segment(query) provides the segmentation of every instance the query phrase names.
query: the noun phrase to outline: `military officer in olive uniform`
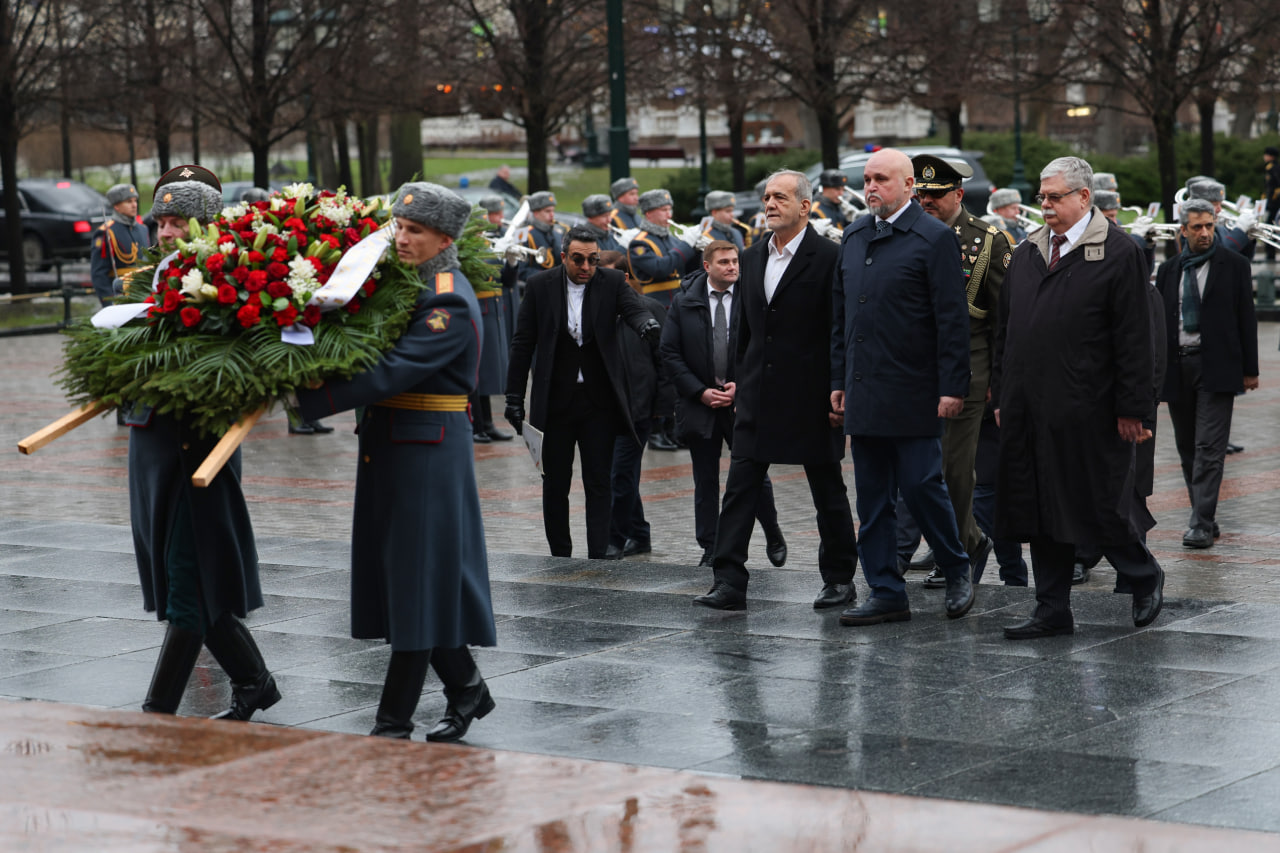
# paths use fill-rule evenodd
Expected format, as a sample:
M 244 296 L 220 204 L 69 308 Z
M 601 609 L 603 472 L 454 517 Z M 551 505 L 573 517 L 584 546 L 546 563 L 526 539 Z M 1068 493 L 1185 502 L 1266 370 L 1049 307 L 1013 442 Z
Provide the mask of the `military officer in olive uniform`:
M 613 182 L 610 187 L 611 195 L 614 201 L 612 211 L 612 225 L 621 230 L 628 230 L 638 228 L 642 217 L 639 212 L 639 194 L 638 184 L 633 177 L 624 177 Z
M 847 177 L 841 169 L 828 169 L 821 172 L 819 179 L 820 191 L 811 210 L 810 218 L 816 220 L 829 220 L 842 230 L 852 222 L 849 210 L 850 204 L 842 198 L 844 189 L 847 184 Z
M 681 280 L 684 275 L 699 268 L 700 254 L 687 243 L 674 235 L 669 227 L 672 219 L 673 201 L 666 189 L 654 189 L 639 195 L 639 205 L 644 217 L 640 223 L 640 233 L 628 245 L 628 256 L 633 276 L 641 285 L 644 295 L 654 298 L 668 309 L 674 295 L 679 289 Z
M 969 340 L 970 384 L 961 415 L 947 420 L 942 438 L 943 474 L 963 544 L 973 566 L 985 563 L 994 542 L 979 529 L 972 512 L 977 445 L 989 384 L 1000 290 L 1012 253 L 1011 240 L 1003 231 L 970 214 L 963 205 L 963 179 L 972 175 L 972 168 L 962 161 L 950 161 L 931 155 L 918 155 L 912 159 L 916 179 L 915 190 L 924 211 L 953 229 L 958 241 L 966 287 L 970 330 Z M 945 576 L 936 568 L 925 581 L 926 586 L 945 587 Z
M 712 191 L 705 196 L 705 206 L 709 214 L 704 225 L 703 233 L 708 243 L 718 239 L 733 243 L 741 254 L 750 243 L 751 227 L 735 219 L 736 200 L 732 192 L 721 191 Z
M 107 200 L 113 207 L 113 214 L 99 229 L 93 240 L 91 252 L 91 279 L 95 294 L 104 306 L 110 303 L 114 293 L 114 280 L 132 272 L 141 262 L 143 253 L 149 242 L 148 230 L 137 219 L 138 193 L 132 185 L 116 184 L 107 191 Z
M 567 229 L 555 220 L 556 197 L 549 190 L 531 194 L 527 199 L 530 213 L 529 225 L 522 232 L 520 238 L 521 244 L 534 250 L 546 249 L 548 254 L 545 263 L 530 259 L 521 262 L 518 273 L 518 281 L 525 282 L 531 276 L 541 271 L 558 265 L 561 252 L 563 239 Z
M 597 245 L 600 252 L 614 251 L 625 254 L 627 250 L 614 236 L 612 226 L 613 208 L 609 197 L 603 194 L 592 194 L 583 199 L 582 206 L 582 212 L 587 221 L 587 226 L 597 235 Z

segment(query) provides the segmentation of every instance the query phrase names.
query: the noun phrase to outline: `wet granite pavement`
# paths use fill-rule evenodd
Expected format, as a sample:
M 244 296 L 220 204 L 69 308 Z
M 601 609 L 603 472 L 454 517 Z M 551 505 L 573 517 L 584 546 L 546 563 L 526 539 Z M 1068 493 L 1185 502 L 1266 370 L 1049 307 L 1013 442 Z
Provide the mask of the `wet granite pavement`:
M 620 563 L 545 557 L 536 474 L 516 442 L 476 448 L 500 645 L 476 653 L 499 707 L 467 736 L 472 752 L 415 743 L 412 761 L 471 764 L 557 791 L 543 807 L 577 815 L 560 843 L 546 840 L 549 814 L 514 801 L 504 849 L 618 849 L 622 825 L 642 834 L 638 849 L 785 849 L 784 834 L 743 835 L 740 823 L 782 804 L 812 813 L 821 833 L 792 838 L 793 849 L 849 849 L 894 825 L 894 849 L 928 849 L 903 843 L 932 827 L 957 826 L 954 849 L 1034 849 L 1007 816 L 1018 814 L 1055 839 L 1036 849 L 1082 849 L 1058 830 L 1105 833 L 1093 849 L 1131 849 L 1123 839 L 1145 837 L 1150 849 L 1184 849 L 1219 835 L 1161 823 L 1071 819 L 1071 815 L 1113 815 L 1245 830 L 1280 831 L 1280 718 L 1280 444 L 1275 433 L 1280 407 L 1275 324 L 1262 325 L 1262 390 L 1238 400 L 1232 434 L 1247 452 L 1229 458 L 1219 515 L 1224 537 L 1208 552 L 1188 552 L 1179 545 L 1187 504 L 1167 419 L 1161 416 L 1151 545 L 1168 574 L 1166 610 L 1153 627 L 1135 632 L 1105 562 L 1074 595 L 1076 635 L 1009 644 L 999 630 L 1030 610 L 1030 591 L 998 586 L 991 565 L 969 618 L 945 620 L 939 592 L 912 586 L 913 621 L 858 629 L 840 627 L 835 612 L 815 613 L 817 535 L 803 473 L 781 465 L 773 478 L 791 554 L 785 569 L 767 568 L 760 536 L 752 544 L 750 606 L 745 614 L 724 614 L 691 607 L 688 600 L 709 586 L 692 533 L 692 492 L 687 453 L 646 452 L 643 494 L 654 532 L 654 554 Z M 256 796 L 305 816 L 326 809 L 322 796 L 241 784 L 232 767 L 261 755 L 291 755 L 284 777 L 351 770 L 348 758 L 324 768 L 323 755 L 363 755 L 391 776 L 409 760 L 391 746 L 336 735 L 369 731 L 386 663 L 385 646 L 347 637 L 347 562 L 355 447 L 345 415 L 332 436 L 290 437 L 279 413 L 262 421 L 245 444 L 245 488 L 258 537 L 266 605 L 249 619 L 286 698 L 245 728 L 86 710 L 139 708 L 164 628 L 141 609 L 127 521 L 126 431 L 108 418 L 92 422 L 31 457 L 0 456 L 0 700 L 0 786 L 0 846 L 22 843 L 20 827 L 54 825 L 156 841 L 180 824 L 203 849 L 319 849 L 395 847 L 398 828 L 362 844 L 339 831 L 341 810 L 315 822 L 314 833 L 255 848 Z M 237 815 L 239 830 L 179 806 L 128 796 L 111 819 L 89 808 L 78 778 L 95 773 L 62 754 L 101 750 L 110 766 L 165 763 L 155 739 L 177 754 L 174 738 L 218 741 L 210 766 L 155 771 L 199 778 L 191 796 Z M 0 445 L 8 446 L 68 410 L 49 376 L 59 362 L 56 337 L 0 340 Z M 197 717 L 221 710 L 230 692 L 223 672 L 202 656 L 180 713 Z M 72 748 L 44 730 L 135 731 L 143 745 L 115 748 L 105 739 Z M 558 784 L 613 767 L 581 803 Z M 444 708 L 438 684 L 429 681 L 416 720 L 429 725 Z M 371 784 L 371 810 L 396 814 L 394 789 Z M 432 849 L 462 849 L 481 840 L 475 832 L 436 836 Z M 627 784 L 657 812 L 627 817 Z M 183 803 L 183 789 L 152 780 L 165 803 Z M 119 796 L 130 773 L 104 772 L 102 784 Z M 583 543 L 581 492 L 574 489 L 574 536 Z M 826 787 L 753 787 L 730 777 Z M 1251 849 L 1280 839 L 1241 835 L 1231 842 Z M 682 835 L 688 825 L 714 826 L 706 835 Z M 440 796 L 463 811 L 469 798 Z M 718 802 L 705 814 L 689 803 Z

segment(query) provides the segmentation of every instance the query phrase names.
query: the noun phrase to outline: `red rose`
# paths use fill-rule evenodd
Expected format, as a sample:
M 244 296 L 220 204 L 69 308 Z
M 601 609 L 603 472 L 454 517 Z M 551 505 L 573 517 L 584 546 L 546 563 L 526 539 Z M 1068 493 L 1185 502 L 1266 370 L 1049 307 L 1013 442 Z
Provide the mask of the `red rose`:
M 244 284 L 249 291 L 261 291 L 267 284 L 267 273 L 262 270 L 254 270 L 249 273 L 247 282 Z
M 281 264 L 288 260 L 289 260 L 289 253 L 282 249 L 276 249 L 271 252 L 271 260 L 275 261 L 276 263 Z
M 295 306 L 289 304 L 284 310 L 275 312 L 274 316 L 278 325 L 282 327 L 292 325 L 298 316 L 298 312 Z
M 361 288 L 366 296 L 372 296 L 376 289 L 376 282 L 372 279 L 368 279 Z
M 238 298 L 238 294 L 236 288 L 228 284 L 223 284 L 218 289 L 218 302 L 222 304 L 232 304 L 236 302 Z
M 181 268 L 172 265 L 165 271 L 165 277 L 169 279 L 181 278 L 182 274 Z
M 288 229 L 302 231 L 306 231 L 306 225 L 300 218 L 294 217 L 288 217 L 283 223 L 283 228 Z
M 144 298 L 144 303 L 155 304 L 155 299 L 154 294 L 148 296 L 145 300 Z
M 182 301 L 182 295 L 179 291 L 170 289 L 164 293 L 164 303 L 161 310 L 165 312 L 171 312 L 177 309 Z
M 248 254 L 251 263 L 261 263 L 265 262 L 265 257 L 262 252 L 255 250 L 250 250 Z
M 315 257 L 308 257 L 307 259 L 312 265 L 316 272 L 321 272 L 324 268 L 324 263 L 319 259 Z
M 293 292 L 290 286 L 286 283 L 282 281 L 272 281 L 267 286 L 267 292 L 270 297 L 274 299 L 278 298 L 291 296 Z
M 319 239 L 334 248 L 340 248 L 340 243 L 336 235 L 327 233 L 319 235 Z
M 360 300 L 356 299 L 352 299 L 344 306 L 346 311 L 351 314 L 354 314 L 358 312 L 361 306 Z
M 236 318 L 243 328 L 248 328 L 256 324 L 260 318 L 260 308 L 255 305 L 247 304 L 240 308 L 236 315 Z
M 201 313 L 199 309 L 194 307 L 189 306 L 181 309 L 180 318 L 183 325 L 189 328 L 197 324 L 201 318 Z
M 260 293 L 256 292 L 250 292 L 245 300 L 247 305 L 257 306 L 261 306 L 262 304 Z
M 212 273 L 217 273 L 223 270 L 226 259 L 223 254 L 212 254 L 207 259 L 205 265 L 207 270 Z
M 239 284 L 244 285 L 247 283 L 250 273 L 248 269 L 244 267 L 238 267 L 233 270 L 231 275 Z
M 289 269 L 287 265 L 279 262 L 272 262 L 266 266 L 266 271 L 270 279 L 282 280 L 288 277 L 289 273 Z
M 303 318 L 302 322 L 309 327 L 313 327 L 317 325 L 321 318 L 321 309 L 316 305 L 307 305 L 303 312 Z
M 241 239 L 250 245 L 256 238 L 256 234 L 253 230 L 245 228 L 247 229 L 239 232 Z
M 359 232 L 353 228 L 347 227 L 344 232 L 344 239 L 348 247 L 360 241 L 361 238 Z

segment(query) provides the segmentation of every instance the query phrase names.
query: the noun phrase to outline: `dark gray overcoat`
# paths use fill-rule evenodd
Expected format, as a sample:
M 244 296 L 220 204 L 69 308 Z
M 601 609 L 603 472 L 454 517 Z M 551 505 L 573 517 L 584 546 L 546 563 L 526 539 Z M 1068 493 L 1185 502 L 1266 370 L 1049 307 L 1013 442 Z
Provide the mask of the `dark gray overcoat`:
M 471 420 L 466 411 L 423 411 L 381 406 L 377 403 L 399 394 L 468 395 L 475 390 L 482 340 L 479 303 L 460 269 L 437 275 L 419 299 L 407 331 L 375 367 L 346 381 L 335 381 L 298 393 L 301 415 L 308 420 L 362 406 L 352 542 L 352 637 L 388 640 L 394 652 L 497 643 L 492 610 L 483 527 L 475 477 Z
M 1047 271 L 1050 228 L 1040 229 L 1016 248 L 1003 285 L 993 377 L 993 406 L 999 410 L 1001 443 L 997 480 L 996 537 L 1025 541 L 1035 536 L 1047 536 L 1061 543 L 1115 545 L 1136 542 L 1154 523 L 1135 489 L 1135 445 L 1119 438 L 1117 417 L 1146 418 L 1152 413 L 1154 377 L 1146 259 L 1124 230 L 1111 226 L 1095 207 L 1085 232 L 1052 272 Z
M 195 488 L 190 479 L 217 442 L 217 436 L 201 436 L 175 416 L 155 414 L 149 407 L 135 406 L 125 417 L 131 427 L 128 456 L 130 517 L 145 609 L 165 620 L 169 587 L 169 561 L 179 549 L 198 566 L 198 585 L 206 625 L 213 624 L 222 613 L 230 612 L 241 618 L 263 604 L 254 536 L 241 486 L 241 455 L 239 449 L 207 488 Z M 184 502 L 190 507 L 191 537 L 176 528 L 179 506 Z
M 505 392 L 508 357 L 509 337 L 506 328 L 505 308 L 503 301 L 505 289 L 486 291 L 483 297 L 477 293 L 478 304 L 481 314 L 484 346 L 480 360 L 477 393 L 484 396 L 499 395 Z

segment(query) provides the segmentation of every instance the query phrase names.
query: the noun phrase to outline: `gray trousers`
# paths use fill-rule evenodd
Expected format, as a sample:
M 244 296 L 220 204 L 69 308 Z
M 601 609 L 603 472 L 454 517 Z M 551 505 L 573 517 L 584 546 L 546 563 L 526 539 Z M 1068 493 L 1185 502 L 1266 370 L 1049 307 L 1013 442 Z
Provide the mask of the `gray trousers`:
M 1225 453 L 1229 435 L 1235 394 L 1230 392 L 1210 392 L 1202 388 L 1202 367 L 1200 354 L 1181 356 L 1177 367 L 1181 372 L 1181 391 L 1179 401 L 1167 403 L 1191 505 L 1189 528 L 1212 532 L 1223 474 Z

